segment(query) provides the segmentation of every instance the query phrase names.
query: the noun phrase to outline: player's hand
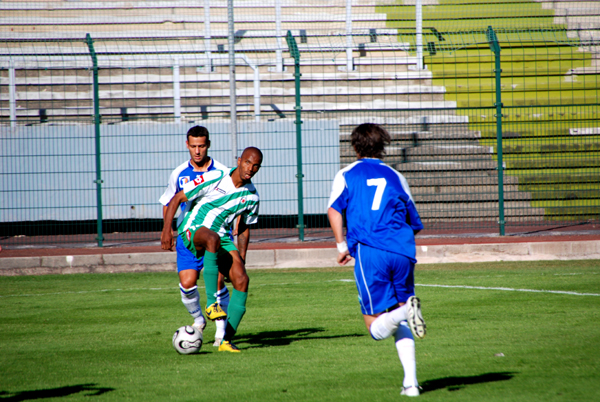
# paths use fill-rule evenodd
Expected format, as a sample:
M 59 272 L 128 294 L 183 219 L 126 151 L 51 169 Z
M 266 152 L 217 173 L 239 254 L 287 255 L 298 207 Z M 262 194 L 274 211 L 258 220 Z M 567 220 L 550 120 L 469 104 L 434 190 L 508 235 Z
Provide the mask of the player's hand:
M 173 237 L 170 228 L 166 231 L 163 231 L 161 235 L 161 247 L 163 250 L 167 250 L 172 251 L 173 247 Z
M 338 264 L 341 265 L 345 265 L 352 260 L 352 258 L 349 253 L 349 251 L 344 251 L 346 252 L 339 253 L 337 259 Z

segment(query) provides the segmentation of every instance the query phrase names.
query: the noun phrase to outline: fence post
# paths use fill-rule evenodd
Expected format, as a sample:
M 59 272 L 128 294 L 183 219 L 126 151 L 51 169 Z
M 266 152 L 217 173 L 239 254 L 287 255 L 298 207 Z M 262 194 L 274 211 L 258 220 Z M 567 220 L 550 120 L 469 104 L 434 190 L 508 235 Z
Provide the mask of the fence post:
M 16 83 L 15 64 L 12 58 L 10 58 L 9 63 L 9 108 L 10 124 L 11 128 L 16 128 Z
M 354 70 L 353 59 L 353 49 L 352 26 L 352 0 L 347 0 L 346 3 L 346 70 L 348 73 Z
M 494 70 L 495 74 L 495 86 L 496 100 L 495 104 L 496 110 L 497 135 L 498 181 L 499 215 L 499 229 L 501 237 L 505 235 L 504 197 L 503 184 L 503 172 L 502 141 L 502 107 L 503 107 L 501 95 L 501 60 L 500 55 L 501 49 L 495 32 L 490 25 L 486 31 L 486 35 L 490 48 L 494 54 L 495 62 L 495 66 Z
M 180 83 L 180 72 L 179 59 L 175 58 L 173 61 L 173 87 L 174 109 L 174 117 L 175 123 L 181 123 L 181 106 Z
M 295 71 L 294 75 L 295 79 L 295 110 L 296 118 L 295 122 L 296 126 L 297 173 L 296 175 L 298 186 L 298 218 L 299 240 L 304 242 L 304 227 L 303 204 L 303 178 L 304 176 L 302 172 L 302 139 L 301 137 L 302 131 L 300 90 L 300 79 L 301 75 L 300 70 L 300 55 L 295 38 L 292 36 L 291 31 L 288 31 L 286 38 L 290 53 L 295 62 Z
M 208 73 L 213 71 L 211 51 L 211 41 L 210 18 L 210 0 L 206 0 L 204 3 L 204 33 L 205 53 L 207 60 Z
M 276 39 L 277 43 L 276 54 L 276 72 L 284 72 L 282 52 L 281 35 L 281 0 L 276 0 L 275 6 L 276 22 Z
M 417 62 L 417 66 L 418 70 L 424 70 L 423 53 L 422 30 L 422 0 L 416 0 L 415 8 L 416 7 L 415 13 L 416 27 L 416 44 Z
M 101 165 L 100 136 L 100 121 L 99 100 L 98 77 L 98 68 L 97 57 L 94 48 L 92 38 L 88 32 L 86 35 L 86 40 L 92 61 L 93 85 L 94 111 L 95 139 L 96 180 L 94 182 L 96 183 L 97 203 L 97 238 L 96 238 L 99 247 L 103 247 L 102 216 L 102 192 Z
M 233 160 L 232 159 L 233 166 L 237 166 L 238 150 L 237 115 L 236 79 L 235 63 L 234 32 L 234 19 L 233 0 L 228 0 L 227 3 L 228 29 L 228 43 L 229 73 L 230 103 L 230 122 L 231 144 Z

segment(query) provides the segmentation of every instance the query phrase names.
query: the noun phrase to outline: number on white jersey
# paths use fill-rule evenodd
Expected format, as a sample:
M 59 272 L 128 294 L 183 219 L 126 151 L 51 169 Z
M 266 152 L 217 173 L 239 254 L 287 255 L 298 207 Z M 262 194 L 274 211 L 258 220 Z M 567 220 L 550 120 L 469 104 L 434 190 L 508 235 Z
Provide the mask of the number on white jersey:
M 384 178 L 379 178 L 375 179 L 367 179 L 367 186 L 377 186 L 375 193 L 371 209 L 377 211 L 380 207 L 381 201 L 387 182 Z

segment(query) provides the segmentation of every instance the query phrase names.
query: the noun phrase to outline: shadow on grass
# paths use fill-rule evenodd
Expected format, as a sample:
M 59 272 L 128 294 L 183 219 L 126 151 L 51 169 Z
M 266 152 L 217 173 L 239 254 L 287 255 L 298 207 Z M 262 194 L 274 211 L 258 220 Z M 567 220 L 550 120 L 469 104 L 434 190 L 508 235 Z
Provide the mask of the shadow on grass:
M 461 389 L 468 385 L 483 383 L 502 381 L 506 381 L 512 379 L 516 373 L 506 372 L 501 372 L 497 373 L 488 373 L 475 376 L 448 377 L 426 381 L 420 384 L 423 390 L 422 393 L 429 392 L 445 388 L 449 391 L 456 391 Z
M 243 334 L 235 338 L 234 343 L 249 343 L 251 346 L 247 348 L 256 348 L 278 346 L 285 346 L 297 341 L 324 339 L 349 338 L 354 337 L 359 337 L 366 336 L 363 334 L 356 334 L 336 335 L 324 336 L 326 335 L 315 336 L 315 335 L 326 331 L 324 328 L 305 328 L 301 329 L 291 330 L 269 331 L 261 332 L 254 334 Z
M 47 398 L 63 397 L 82 392 L 90 392 L 84 396 L 98 396 L 114 390 L 114 388 L 100 387 L 96 386 L 96 384 L 82 384 L 80 385 L 68 386 L 56 388 L 36 390 L 31 391 L 13 392 L 0 391 L 0 401 L 5 402 L 14 402 L 32 400 Z

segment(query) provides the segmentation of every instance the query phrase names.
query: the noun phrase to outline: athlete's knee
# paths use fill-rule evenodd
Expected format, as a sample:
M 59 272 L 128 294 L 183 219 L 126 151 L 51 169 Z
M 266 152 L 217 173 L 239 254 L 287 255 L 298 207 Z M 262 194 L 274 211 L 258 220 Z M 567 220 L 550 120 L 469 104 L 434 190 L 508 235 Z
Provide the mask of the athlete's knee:
M 181 286 L 186 289 L 189 289 L 195 286 L 196 286 L 196 280 L 194 280 L 191 278 L 187 278 L 185 279 L 181 279 L 180 282 Z
M 181 286 L 186 289 L 190 289 L 195 286 L 196 286 L 198 277 L 198 271 L 191 269 L 187 269 L 179 272 L 179 278 Z

